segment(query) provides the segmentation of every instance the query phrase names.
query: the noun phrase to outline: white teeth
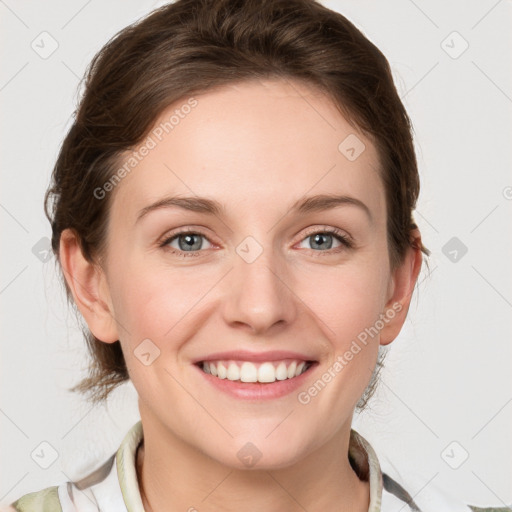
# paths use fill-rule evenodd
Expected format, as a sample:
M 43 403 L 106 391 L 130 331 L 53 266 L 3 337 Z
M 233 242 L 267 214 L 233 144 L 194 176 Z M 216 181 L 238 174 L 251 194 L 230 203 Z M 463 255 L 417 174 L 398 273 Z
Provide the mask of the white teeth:
M 243 382 L 256 382 L 258 379 L 258 371 L 253 364 L 248 362 L 244 362 L 240 369 L 240 380 Z
M 258 372 L 258 381 L 265 383 L 273 382 L 276 380 L 275 369 L 272 363 L 266 362 L 259 367 Z
M 218 365 L 212 365 L 217 367 L 218 377 L 222 379 L 225 379 L 227 376 L 227 371 L 226 367 L 221 363 L 216 364 Z
M 258 382 L 263 383 L 270 383 L 293 378 L 300 375 L 309 368 L 304 361 L 299 362 L 295 361 L 291 361 L 288 366 L 283 360 L 275 367 L 272 362 L 264 362 L 258 367 L 251 362 L 246 361 L 242 363 L 240 367 L 234 361 L 226 362 L 209 362 L 203 362 L 202 367 L 203 371 L 221 379 L 225 379 L 250 383 Z
M 295 376 L 295 372 L 297 364 L 294 360 L 290 365 L 288 369 L 287 376 L 288 378 L 292 378 Z
M 239 380 L 240 378 L 240 371 L 238 367 L 235 363 L 230 363 L 230 364 L 227 371 L 227 379 L 232 381 Z
M 288 378 L 286 366 L 284 362 L 281 362 L 278 366 L 275 372 L 276 378 L 278 380 L 284 380 Z
M 299 376 L 302 372 L 303 369 L 305 365 L 305 362 L 301 362 L 297 367 L 295 372 L 295 376 Z

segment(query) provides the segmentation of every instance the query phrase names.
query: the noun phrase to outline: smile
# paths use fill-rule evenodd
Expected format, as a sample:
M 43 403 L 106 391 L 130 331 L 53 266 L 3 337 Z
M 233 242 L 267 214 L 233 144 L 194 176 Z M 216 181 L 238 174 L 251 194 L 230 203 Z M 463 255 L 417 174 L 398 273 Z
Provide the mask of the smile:
M 298 377 L 309 369 L 313 362 L 309 361 L 285 359 L 287 360 L 267 362 L 255 363 L 247 361 L 204 361 L 198 364 L 204 372 L 220 379 L 224 379 L 249 383 L 272 383 L 276 381 L 281 381 Z

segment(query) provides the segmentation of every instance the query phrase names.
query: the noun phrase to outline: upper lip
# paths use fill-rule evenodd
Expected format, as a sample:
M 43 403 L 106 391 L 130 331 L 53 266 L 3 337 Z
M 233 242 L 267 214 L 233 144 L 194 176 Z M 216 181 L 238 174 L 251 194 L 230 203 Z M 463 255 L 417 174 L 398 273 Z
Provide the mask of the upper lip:
M 206 361 L 232 360 L 249 361 L 255 362 L 276 361 L 287 359 L 293 359 L 307 361 L 315 361 L 315 359 L 305 354 L 291 351 L 277 350 L 262 352 L 254 352 L 243 350 L 238 350 L 234 351 L 227 351 L 215 353 L 195 359 L 193 362 L 195 364 Z

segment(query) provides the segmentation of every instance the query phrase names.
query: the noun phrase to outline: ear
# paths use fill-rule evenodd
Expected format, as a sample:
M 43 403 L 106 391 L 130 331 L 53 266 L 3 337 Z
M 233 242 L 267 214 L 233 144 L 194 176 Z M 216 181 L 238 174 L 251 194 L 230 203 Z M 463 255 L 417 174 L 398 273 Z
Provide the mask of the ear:
M 408 249 L 403 261 L 397 268 L 392 271 L 388 295 L 388 300 L 385 307 L 384 316 L 383 320 L 385 325 L 380 333 L 380 345 L 386 345 L 392 342 L 398 335 L 401 330 L 407 316 L 412 295 L 422 265 L 421 236 L 419 230 L 415 229 L 411 233 L 414 243 Z
M 117 328 L 113 313 L 113 308 L 107 281 L 103 270 L 97 265 L 87 260 L 83 255 L 77 235 L 71 229 L 67 229 L 62 232 L 60 240 L 59 257 L 65 278 L 77 306 L 93 335 L 100 340 L 107 343 L 113 343 L 119 339 Z

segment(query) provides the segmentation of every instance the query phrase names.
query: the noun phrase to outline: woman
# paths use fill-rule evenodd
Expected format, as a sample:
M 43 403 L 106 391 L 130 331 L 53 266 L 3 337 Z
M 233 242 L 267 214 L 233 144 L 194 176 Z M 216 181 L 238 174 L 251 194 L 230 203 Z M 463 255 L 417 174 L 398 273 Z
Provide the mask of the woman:
M 46 200 L 53 232 L 52 242 L 68 291 L 89 326 L 88 343 L 96 362 L 90 376 L 76 388 L 101 403 L 115 387 L 130 378 L 138 393 L 141 419 L 127 434 L 120 447 L 98 470 L 80 480 L 25 495 L 11 505 L 17 510 L 105 511 L 214 510 L 335 510 L 340 511 L 471 510 L 432 491 L 414 500 L 404 486 L 382 473 L 373 447 L 350 427 L 355 409 L 364 407 L 377 379 L 381 349 L 396 338 L 405 320 L 425 249 L 412 215 L 420 189 L 409 119 L 396 92 L 385 56 L 344 17 L 310 0 L 255 1 L 217 0 L 178 0 L 119 33 L 93 60 L 75 121 L 62 145 Z

